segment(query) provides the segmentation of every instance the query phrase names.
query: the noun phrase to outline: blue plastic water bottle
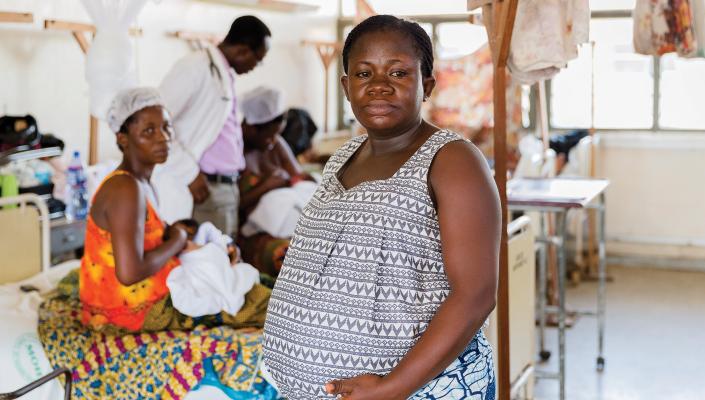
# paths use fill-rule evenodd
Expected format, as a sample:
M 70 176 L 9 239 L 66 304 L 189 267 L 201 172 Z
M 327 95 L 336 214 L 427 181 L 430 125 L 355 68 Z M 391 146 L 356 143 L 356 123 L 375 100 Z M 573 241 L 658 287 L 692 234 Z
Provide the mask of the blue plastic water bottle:
M 85 220 L 88 212 L 88 204 L 86 183 L 86 179 L 81 160 L 79 151 L 75 151 L 67 171 L 67 185 L 66 206 L 65 215 L 68 220 Z

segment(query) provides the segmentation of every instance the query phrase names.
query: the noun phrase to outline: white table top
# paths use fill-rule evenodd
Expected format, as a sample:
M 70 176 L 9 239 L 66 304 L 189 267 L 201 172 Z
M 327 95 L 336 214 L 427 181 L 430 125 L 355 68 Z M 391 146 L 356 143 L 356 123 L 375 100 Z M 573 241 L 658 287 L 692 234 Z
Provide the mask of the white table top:
M 571 178 L 518 178 L 507 181 L 507 197 L 508 205 L 513 208 L 521 208 L 521 206 L 540 207 L 579 208 L 584 207 L 603 192 L 609 184 L 609 180 L 603 179 Z

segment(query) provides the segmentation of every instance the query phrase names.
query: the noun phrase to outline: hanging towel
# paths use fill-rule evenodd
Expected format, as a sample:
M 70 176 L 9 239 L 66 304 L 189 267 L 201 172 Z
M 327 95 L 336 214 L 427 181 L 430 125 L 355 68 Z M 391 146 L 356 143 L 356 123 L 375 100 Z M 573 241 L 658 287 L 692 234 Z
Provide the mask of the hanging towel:
M 531 84 L 541 80 L 549 79 L 556 74 L 578 55 L 577 46 L 589 40 L 589 27 L 590 13 L 588 0 L 523 0 L 518 3 L 517 13 L 513 32 L 508 65 L 513 77 L 526 84 Z
M 552 78 L 573 59 L 578 55 L 577 46 L 589 40 L 589 30 L 590 12 L 588 0 L 523 0 L 518 3 L 507 65 L 513 77 L 520 83 L 529 84 Z M 468 9 L 483 7 L 483 20 L 488 30 L 488 35 L 492 36 L 491 0 L 468 0 Z

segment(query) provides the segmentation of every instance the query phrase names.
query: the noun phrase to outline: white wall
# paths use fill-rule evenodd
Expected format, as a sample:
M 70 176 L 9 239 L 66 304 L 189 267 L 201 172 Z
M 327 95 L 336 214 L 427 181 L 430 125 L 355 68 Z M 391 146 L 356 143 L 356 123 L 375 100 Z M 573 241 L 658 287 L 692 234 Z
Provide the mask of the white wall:
M 705 261 L 705 133 L 644 133 L 636 132 L 612 133 L 601 134 L 597 156 L 597 175 L 610 179 L 611 184 L 607 192 L 607 230 L 609 254 L 615 256 L 640 256 L 646 258 L 675 258 Z
M 238 79 L 236 92 L 240 93 L 261 84 L 273 85 L 285 91 L 288 105 L 308 109 L 320 127 L 323 120 L 323 68 L 315 50 L 301 44 L 302 40 L 335 40 L 336 1 L 317 0 L 323 6 L 316 12 L 289 14 L 187 0 L 164 0 L 147 3 L 136 24 L 143 30 L 143 35 L 134 40 L 140 84 L 156 86 L 174 62 L 190 50 L 186 43 L 166 35 L 169 31 L 186 30 L 225 34 L 236 17 L 247 14 L 258 15 L 272 30 L 272 47 L 262 66 Z M 78 0 L 0 0 L 0 11 L 33 12 L 36 19 L 33 25 L 0 24 L 0 111 L 4 114 L 33 114 L 37 119 L 41 132 L 52 132 L 66 141 L 68 149 L 79 149 L 86 155 L 88 150 L 89 110 L 88 87 L 84 78 L 84 57 L 70 33 L 62 31 L 46 31 L 42 29 L 44 19 L 59 19 L 80 22 L 91 22 Z M 101 160 L 119 156 L 113 136 L 105 124 L 101 124 L 99 136 L 99 156 Z M 329 120 L 334 120 L 337 85 L 331 84 Z M 330 82 L 335 82 L 336 66 L 331 66 Z

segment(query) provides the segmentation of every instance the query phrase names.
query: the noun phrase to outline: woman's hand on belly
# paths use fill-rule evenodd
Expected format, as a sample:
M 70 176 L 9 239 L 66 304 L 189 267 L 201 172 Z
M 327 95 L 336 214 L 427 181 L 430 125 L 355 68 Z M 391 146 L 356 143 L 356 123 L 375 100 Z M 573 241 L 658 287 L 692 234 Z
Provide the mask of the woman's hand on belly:
M 328 394 L 335 395 L 339 398 L 349 400 L 375 400 L 384 399 L 389 400 L 404 399 L 389 386 L 387 381 L 382 376 L 371 374 L 364 374 L 352 378 L 341 380 L 336 380 L 326 383 L 325 390 Z

